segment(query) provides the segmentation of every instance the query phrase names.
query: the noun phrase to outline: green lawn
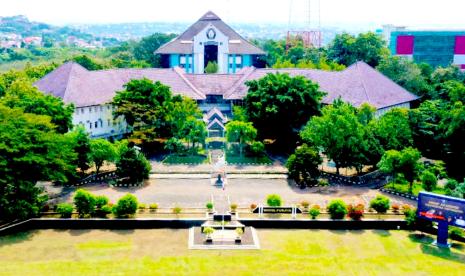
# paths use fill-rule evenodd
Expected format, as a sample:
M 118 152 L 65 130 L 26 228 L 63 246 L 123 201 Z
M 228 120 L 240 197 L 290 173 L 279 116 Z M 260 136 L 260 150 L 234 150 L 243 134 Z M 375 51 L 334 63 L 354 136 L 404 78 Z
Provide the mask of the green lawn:
M 167 275 L 344 275 L 462 275 L 465 268 L 465 244 L 455 243 L 451 249 L 439 249 L 429 243 L 433 240 L 430 236 L 422 237 L 412 232 L 400 231 L 337 231 L 315 230 L 258 230 L 262 249 L 254 251 L 207 251 L 187 249 L 187 230 L 156 229 L 158 230 L 122 230 L 118 231 L 102 230 L 38 230 L 0 238 L 0 275 Z
M 163 163 L 168 164 L 198 164 L 207 163 L 208 159 L 206 155 L 197 154 L 195 155 L 187 155 L 173 154 L 169 154 L 163 161 Z

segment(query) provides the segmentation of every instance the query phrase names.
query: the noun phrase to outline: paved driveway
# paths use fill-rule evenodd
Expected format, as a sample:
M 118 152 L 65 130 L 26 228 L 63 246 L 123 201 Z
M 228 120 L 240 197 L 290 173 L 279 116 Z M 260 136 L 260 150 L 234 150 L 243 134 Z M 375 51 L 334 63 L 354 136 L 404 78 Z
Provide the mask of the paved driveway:
M 367 188 L 345 187 L 321 187 L 309 188 L 302 190 L 294 186 L 290 185 L 286 179 L 229 179 L 225 189 L 212 185 L 209 179 L 152 179 L 148 181 L 146 186 L 138 188 L 116 188 L 110 187 L 106 184 L 97 184 L 84 187 L 94 193 L 108 196 L 114 203 L 118 198 L 127 193 L 133 193 L 142 203 L 158 203 L 160 207 L 171 207 L 177 204 L 183 207 L 204 207 L 206 202 L 210 200 L 212 195 L 217 200 L 225 200 L 229 196 L 231 202 L 235 202 L 244 207 L 248 206 L 252 203 L 264 203 L 266 196 L 273 193 L 278 194 L 282 197 L 286 205 L 296 203 L 304 200 L 308 201 L 312 204 L 326 205 L 329 200 L 336 198 L 344 199 L 348 203 L 363 203 L 367 206 L 369 201 L 379 193 L 379 191 Z M 395 202 L 412 204 L 415 202 L 400 197 L 388 195 Z M 61 201 L 72 200 L 73 191 L 59 199 Z

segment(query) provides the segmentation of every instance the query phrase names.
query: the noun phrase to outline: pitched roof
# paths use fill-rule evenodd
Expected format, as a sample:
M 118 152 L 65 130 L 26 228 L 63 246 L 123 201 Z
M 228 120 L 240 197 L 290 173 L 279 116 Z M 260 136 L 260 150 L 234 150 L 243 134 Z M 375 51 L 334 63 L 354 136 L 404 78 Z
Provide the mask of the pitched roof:
M 193 43 L 184 43 L 187 41 L 193 41 L 195 36 L 209 25 L 211 24 L 227 37 L 229 38 L 229 52 L 236 54 L 257 54 L 261 55 L 266 53 L 262 50 L 249 42 L 241 36 L 229 26 L 222 21 L 217 15 L 210 11 L 209 11 L 196 22 L 187 29 L 186 31 L 176 38 L 165 44 L 155 51 L 155 54 L 189 54 L 193 53 Z M 237 43 L 231 43 L 231 40 L 235 40 Z
M 247 93 L 246 81 L 259 79 L 269 73 L 287 73 L 292 76 L 303 76 L 319 84 L 321 90 L 327 93 L 322 102 L 326 104 L 330 104 L 339 97 L 343 100 L 357 107 L 364 103 L 368 103 L 378 109 L 416 100 L 418 97 L 397 84 L 364 62 L 358 62 L 339 72 L 310 69 L 256 69 L 243 75 L 243 79 L 239 81 L 226 92 L 224 94 L 225 99 L 243 99 Z
M 214 120 L 210 122 L 207 126 L 207 129 L 211 129 L 212 127 L 216 125 L 220 127 L 221 129 L 225 129 L 225 127 L 223 123 L 221 122 L 216 118 Z
M 160 69 L 115 69 L 95 71 L 89 71 L 78 64 L 69 61 L 48 74 L 34 84 L 42 91 L 52 94 L 63 99 L 65 103 L 72 103 L 78 107 L 103 104 L 111 101 L 117 91 L 122 90 L 124 85 L 132 79 L 148 78 L 153 81 L 159 81 L 171 87 L 174 94 L 181 94 L 196 100 L 206 99 L 206 95 L 222 95 L 225 100 L 243 99 L 246 95 L 248 90 L 245 81 L 258 79 L 269 73 L 287 73 L 292 76 L 301 75 L 319 84 L 321 90 L 328 94 L 323 98 L 323 103 L 330 104 L 339 97 L 344 101 L 348 102 L 355 106 L 367 103 L 379 109 L 416 100 L 418 97 L 401 87 L 379 72 L 363 62 L 358 62 L 340 72 L 333 72 L 311 69 L 256 69 L 252 67 L 242 69 L 236 74 L 186 74 L 182 68 Z
M 116 69 L 93 71 L 89 71 L 75 62 L 67 62 L 50 73 L 35 83 L 36 87 L 43 92 L 52 94 L 63 99 L 65 103 L 73 103 L 76 107 L 98 105 L 110 102 L 116 93 L 116 91 L 122 90 L 124 85 L 132 79 L 138 79 L 147 78 L 153 81 L 159 81 L 166 85 L 170 86 L 174 94 L 181 94 L 196 100 L 205 99 L 205 94 L 196 89 L 185 77 L 180 68 L 164 69 L 157 69 L 153 68 L 147 69 Z
M 213 120 L 218 118 L 222 123 L 226 123 L 228 120 L 220 110 L 216 107 L 214 107 L 206 113 L 203 117 L 204 121 L 207 123 Z

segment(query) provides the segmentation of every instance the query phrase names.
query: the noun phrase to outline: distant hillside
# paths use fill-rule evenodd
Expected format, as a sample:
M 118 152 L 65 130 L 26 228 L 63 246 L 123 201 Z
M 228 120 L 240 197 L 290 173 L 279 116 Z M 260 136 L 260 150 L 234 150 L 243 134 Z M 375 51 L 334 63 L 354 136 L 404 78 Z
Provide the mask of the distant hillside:
M 37 36 L 57 43 L 64 42 L 69 37 L 74 37 L 88 42 L 94 40 L 103 40 L 103 46 L 111 46 L 115 44 L 117 40 L 107 39 L 102 39 L 89 33 L 82 32 L 82 31 L 75 28 L 66 26 L 64 27 L 55 26 L 40 22 L 29 21 L 28 17 L 21 15 L 5 17 L 0 17 L 0 33 L 21 35 L 23 37 Z

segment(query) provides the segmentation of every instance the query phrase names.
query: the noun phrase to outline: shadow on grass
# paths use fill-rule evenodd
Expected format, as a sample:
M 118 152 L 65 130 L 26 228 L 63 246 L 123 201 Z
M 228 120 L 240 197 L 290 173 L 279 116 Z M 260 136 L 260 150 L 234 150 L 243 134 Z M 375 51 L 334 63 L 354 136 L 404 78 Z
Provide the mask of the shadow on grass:
M 372 230 L 372 234 L 373 233 L 379 236 L 383 237 L 387 237 L 391 236 L 391 234 L 389 230 Z
M 0 236 L 0 248 L 4 246 L 11 245 L 28 241 L 30 241 L 35 234 L 36 234 L 38 230 L 35 230 L 31 231 L 27 231 L 19 232 L 12 234 L 4 236 Z
M 460 263 L 465 263 L 465 254 L 457 252 L 453 252 L 448 248 L 440 248 L 434 245 L 430 244 L 425 244 L 425 243 L 420 245 L 420 247 L 423 253 L 426 254 L 452 261 Z
M 358 235 L 362 235 L 366 233 L 366 231 L 362 229 L 359 229 L 355 230 L 330 230 L 328 231 L 334 234 L 340 235 L 353 234 Z

